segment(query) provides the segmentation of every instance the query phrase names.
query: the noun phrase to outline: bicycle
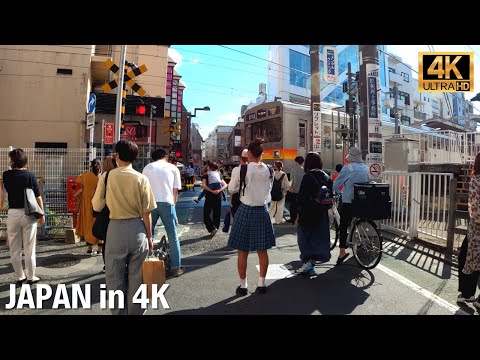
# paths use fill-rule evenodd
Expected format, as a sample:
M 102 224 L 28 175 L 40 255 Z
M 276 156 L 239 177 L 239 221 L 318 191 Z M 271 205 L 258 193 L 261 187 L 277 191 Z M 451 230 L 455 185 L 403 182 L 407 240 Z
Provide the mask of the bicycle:
M 347 242 L 347 246 L 351 248 L 356 261 L 363 269 L 371 269 L 377 266 L 381 259 L 382 255 L 382 247 L 383 239 L 378 226 L 377 226 L 373 220 L 367 218 L 353 217 L 350 225 L 348 229 Z M 340 229 L 340 214 L 338 209 L 340 200 L 340 196 L 335 194 L 333 205 L 334 220 L 330 227 L 331 230 L 335 230 L 335 237 L 331 241 L 331 245 L 330 249 L 333 250 L 339 241 Z

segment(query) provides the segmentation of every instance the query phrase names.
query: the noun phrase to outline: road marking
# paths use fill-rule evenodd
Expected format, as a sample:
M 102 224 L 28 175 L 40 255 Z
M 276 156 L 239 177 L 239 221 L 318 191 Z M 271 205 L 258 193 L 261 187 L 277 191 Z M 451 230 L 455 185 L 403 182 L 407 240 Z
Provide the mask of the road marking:
M 267 273 L 265 279 L 268 280 L 272 280 L 283 279 L 288 277 L 292 275 L 292 273 L 286 268 L 284 264 L 269 264 L 267 269 Z M 260 269 L 259 265 L 256 265 L 257 270 L 260 271 Z
M 399 274 L 384 266 L 380 264 L 375 267 L 382 271 L 410 288 L 416 292 L 422 295 L 428 299 L 434 302 L 438 305 L 454 313 L 465 315 L 470 315 L 470 314 L 457 306 L 454 305 L 436 295 L 425 289 Z

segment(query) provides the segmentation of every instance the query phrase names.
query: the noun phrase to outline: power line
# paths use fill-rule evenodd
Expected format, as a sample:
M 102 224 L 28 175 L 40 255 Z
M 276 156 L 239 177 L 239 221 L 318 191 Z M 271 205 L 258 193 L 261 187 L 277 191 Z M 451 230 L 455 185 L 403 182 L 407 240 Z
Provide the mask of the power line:
M 296 71 L 306 75 L 311 76 L 311 74 L 297 69 L 294 69 L 290 67 L 274 62 L 270 60 L 259 57 L 255 55 L 251 54 L 235 49 L 222 45 L 217 45 L 219 46 L 228 49 L 232 51 L 238 52 L 252 57 L 257 58 L 261 60 L 266 61 L 273 64 L 286 68 L 290 70 Z
M 223 57 L 216 55 L 209 54 L 201 52 L 190 50 L 182 48 L 174 47 L 176 48 L 172 48 L 172 49 L 189 52 L 201 55 L 209 56 L 230 61 L 242 63 L 244 64 L 262 68 L 265 68 L 265 66 L 254 64 L 238 60 L 229 58 Z

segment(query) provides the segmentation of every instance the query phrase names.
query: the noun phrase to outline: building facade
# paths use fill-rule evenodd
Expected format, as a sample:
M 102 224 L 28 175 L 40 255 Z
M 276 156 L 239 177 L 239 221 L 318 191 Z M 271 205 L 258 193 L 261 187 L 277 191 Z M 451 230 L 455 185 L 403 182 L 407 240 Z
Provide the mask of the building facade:
M 395 118 L 394 101 L 394 85 L 397 85 L 398 91 L 397 102 L 399 123 L 403 125 L 412 125 L 416 123 L 423 122 L 433 119 L 444 123 L 449 126 L 453 125 L 456 130 L 461 130 L 473 131 L 476 127 L 476 122 L 469 120 L 473 112 L 473 107 L 471 103 L 465 99 L 464 93 L 460 92 L 418 92 L 418 79 L 412 77 L 412 69 L 402 61 L 402 58 L 388 53 L 388 66 L 389 90 L 387 100 L 387 106 L 390 110 L 390 117 L 393 122 Z
M 310 45 L 270 45 L 268 52 L 268 60 L 271 61 L 268 70 L 268 84 L 267 88 L 268 100 L 272 101 L 278 98 L 288 101 L 299 103 L 309 104 L 311 87 L 310 78 Z M 343 93 L 342 83 L 347 82 L 348 63 L 351 62 L 351 68 L 353 73 L 359 71 L 359 64 L 358 45 L 332 45 L 336 47 L 338 56 L 338 84 L 327 83 L 324 78 L 324 71 L 323 52 L 325 45 L 320 45 L 321 101 L 336 104 L 343 107 L 348 95 Z M 388 91 L 388 75 L 386 72 L 387 63 L 383 45 L 378 45 L 379 50 L 378 53 L 380 72 L 380 81 L 383 93 Z M 388 111 L 384 109 L 385 114 Z
M 242 137 L 242 133 L 244 128 L 243 118 L 239 117 L 237 124 L 234 127 L 228 138 L 227 155 L 227 161 L 234 162 L 239 162 L 239 157 L 242 151 L 245 147 L 245 137 Z
M 117 45 L 21 45 L 4 45 L 0 51 L 0 66 L 2 76 L 0 80 L 0 96 L 2 103 L 0 110 L 0 147 L 12 146 L 19 147 L 53 147 L 82 148 L 86 147 L 89 139 L 86 127 L 87 102 L 91 93 L 104 94 L 101 86 L 117 77 L 105 65 L 105 60 L 110 60 L 119 66 L 121 46 Z M 158 105 L 153 117 L 159 118 L 163 117 L 163 100 L 166 94 L 167 46 L 153 45 L 127 45 L 127 61 L 138 66 L 146 64 L 148 72 L 135 77 L 135 81 L 146 90 L 148 99 Z M 96 124 L 94 130 L 94 143 L 99 146 L 102 136 L 102 122 L 114 122 L 114 115 L 105 110 L 96 114 Z M 149 115 L 137 117 L 136 111 L 127 111 L 125 119 L 149 126 Z M 159 141 L 163 135 L 157 125 L 152 137 Z M 127 96 L 127 108 L 135 93 L 128 87 Z M 103 104 L 104 109 L 109 108 L 110 100 L 108 96 L 101 99 L 107 102 Z M 113 97 L 119 89 L 113 89 L 109 92 Z M 149 138 L 139 133 L 141 139 Z M 131 137 L 134 131 L 127 129 Z
M 227 160 L 227 156 L 228 138 L 230 134 L 233 130 L 235 126 L 229 126 L 217 125 L 214 129 L 209 135 L 205 141 L 205 160 L 216 161 L 222 164 Z

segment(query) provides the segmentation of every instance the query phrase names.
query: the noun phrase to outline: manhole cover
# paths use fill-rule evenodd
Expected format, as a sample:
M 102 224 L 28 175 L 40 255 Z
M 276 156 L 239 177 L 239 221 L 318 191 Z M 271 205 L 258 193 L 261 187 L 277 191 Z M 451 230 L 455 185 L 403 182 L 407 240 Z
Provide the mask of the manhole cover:
M 53 255 L 55 256 L 45 257 L 47 258 L 38 259 L 38 266 L 49 268 L 64 268 L 68 267 L 73 266 L 79 263 L 82 259 L 77 256 L 71 255 Z

